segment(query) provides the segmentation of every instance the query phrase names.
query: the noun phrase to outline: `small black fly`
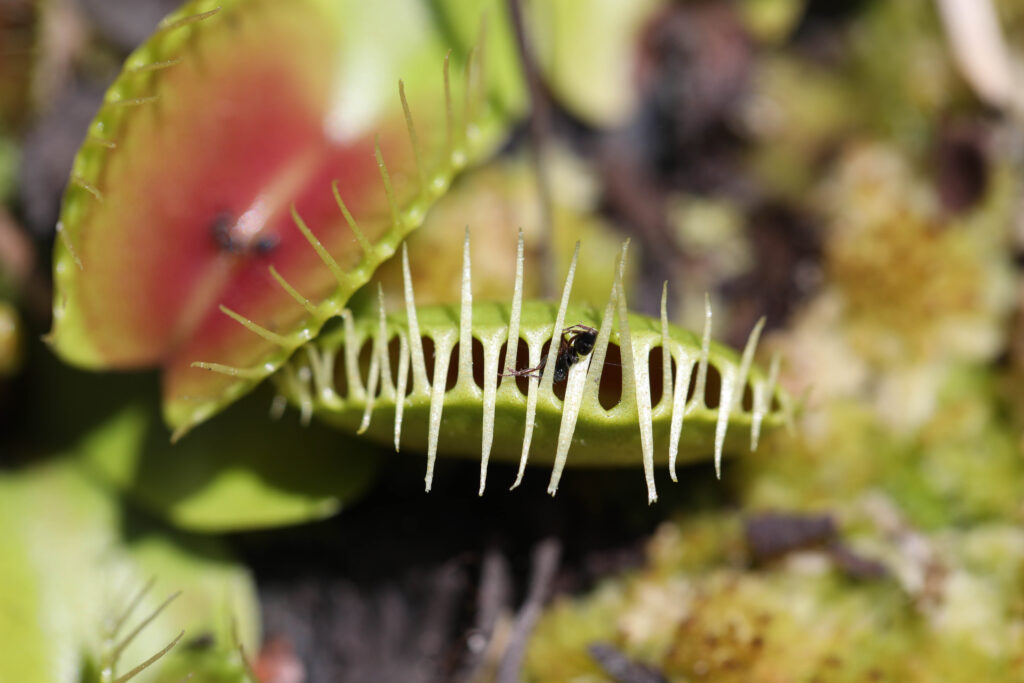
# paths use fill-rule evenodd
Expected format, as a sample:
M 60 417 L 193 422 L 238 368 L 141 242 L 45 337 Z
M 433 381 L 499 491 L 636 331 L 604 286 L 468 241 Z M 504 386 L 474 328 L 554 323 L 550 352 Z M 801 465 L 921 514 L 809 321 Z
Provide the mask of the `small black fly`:
M 592 351 L 598 334 L 597 329 L 581 324 L 577 324 L 562 330 L 555 362 L 553 381 L 557 383 L 567 379 L 569 369 Z M 512 370 L 502 374 L 502 376 L 531 377 L 540 378 L 547 361 L 546 354 L 537 367 L 518 370 Z
M 221 251 L 232 254 L 261 256 L 269 254 L 274 251 L 280 242 L 280 238 L 273 234 L 262 234 L 247 237 L 239 234 L 237 222 L 233 215 L 227 211 L 220 211 L 213 218 L 210 228 L 214 242 Z

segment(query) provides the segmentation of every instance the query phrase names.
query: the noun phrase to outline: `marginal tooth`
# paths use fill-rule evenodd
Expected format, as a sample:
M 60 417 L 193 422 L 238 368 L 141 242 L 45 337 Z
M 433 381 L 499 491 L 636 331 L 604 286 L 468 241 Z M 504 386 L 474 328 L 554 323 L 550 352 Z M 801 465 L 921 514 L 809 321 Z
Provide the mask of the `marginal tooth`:
M 74 175 L 70 178 L 70 183 L 75 186 L 79 187 L 86 191 L 95 198 L 98 202 L 102 203 L 104 199 L 104 196 L 97 186 L 89 182 L 80 176 Z
M 157 61 L 130 67 L 125 69 L 125 73 L 140 74 L 158 71 L 170 68 L 183 62 L 183 58 L 175 58 L 167 60 Z
M 165 19 L 161 21 L 157 28 L 156 33 L 165 33 L 188 25 L 194 23 L 202 21 L 215 15 L 221 11 L 220 6 L 205 12 L 186 16 L 172 21 Z
M 344 326 L 345 338 L 345 349 L 344 347 L 346 381 L 348 388 L 348 398 L 352 400 L 361 401 L 365 400 L 365 392 L 359 370 L 358 358 L 361 340 L 356 337 L 353 318 L 350 310 L 346 309 L 341 312 Z
M 273 332 L 221 304 L 219 308 L 221 312 L 234 320 L 250 331 L 271 343 L 284 348 L 290 348 L 296 345 L 290 342 L 288 338 Z
M 284 279 L 272 264 L 268 269 L 271 275 L 277 282 L 289 295 L 311 315 L 315 315 L 317 312 L 316 306 L 307 298 L 300 293 Z
M 709 295 L 705 293 L 705 323 L 702 336 L 702 341 L 694 396 L 690 405 L 688 412 L 698 408 L 706 408 L 705 391 L 708 369 L 712 321 L 712 313 Z
M 486 68 L 487 34 L 487 14 L 485 13 L 481 18 L 480 25 L 478 29 L 476 54 L 477 62 L 475 85 L 476 106 L 481 109 L 485 106 L 487 95 L 487 72 Z
M 300 365 L 297 370 L 296 373 L 297 386 L 300 387 L 300 421 L 303 426 L 309 426 L 313 414 L 314 400 L 310 387 L 312 373 L 309 367 L 305 365 Z
M 406 336 L 400 333 L 399 337 L 400 349 L 399 365 L 396 391 L 395 408 L 395 447 L 397 453 L 400 449 L 400 440 L 408 374 L 409 370 L 409 343 Z
M 445 149 L 446 155 L 444 161 L 446 167 L 451 165 L 453 161 L 453 148 L 454 140 L 453 136 L 454 128 L 454 120 L 453 107 L 450 78 L 450 64 L 451 50 L 449 49 L 445 56 L 443 70 L 444 93 L 445 103 L 445 129 L 446 133 L 445 142 Z
M 758 385 L 758 390 L 755 394 L 755 402 L 751 428 L 751 451 L 756 450 L 758 446 L 761 427 L 764 416 L 769 412 L 779 374 L 780 356 L 776 352 L 771 359 L 767 381 Z
M 363 414 L 361 423 L 356 433 L 361 434 L 365 433 L 370 425 L 377 392 L 377 385 L 380 375 L 380 358 L 378 353 L 374 351 L 371 356 L 370 366 L 368 374 L 364 413 Z M 374 349 L 378 343 L 375 338 L 374 343 Z
M 582 361 L 570 367 L 568 376 L 556 451 L 556 455 L 547 491 L 552 497 L 556 494 L 562 473 L 566 463 L 569 449 L 571 445 L 586 385 L 586 378 L 592 359 L 592 353 Z
M 374 252 L 373 247 L 360 228 L 342 198 L 339 189 L 338 183 L 336 180 L 332 182 L 332 192 L 339 209 L 363 252 L 365 257 L 369 258 Z
M 569 267 L 564 285 L 561 299 L 555 322 L 551 335 L 551 343 L 549 347 L 547 358 L 540 385 L 541 390 L 546 396 L 552 392 L 553 380 L 557 354 L 559 349 L 562 331 L 565 326 L 565 315 L 571 293 L 581 243 L 577 241 Z
M 321 402 L 333 408 L 340 408 L 342 403 L 334 389 L 332 375 L 333 367 L 332 356 L 328 353 L 321 353 L 314 344 L 306 344 L 303 348 L 305 349 L 312 374 L 314 385 L 316 389 L 316 394 Z
M 511 308 L 506 350 L 506 367 L 502 371 L 507 373 L 510 369 L 514 369 L 517 357 L 522 304 L 523 292 L 524 248 L 523 231 L 519 229 L 518 236 L 514 290 Z M 511 385 L 515 383 L 515 378 L 505 373 L 500 380 L 502 388 L 507 384 Z
M 721 479 L 721 465 L 722 453 L 729 421 L 729 417 L 736 394 L 735 390 L 738 373 L 734 365 L 728 363 L 723 370 L 715 437 L 715 467 L 717 479 Z
M 394 400 L 395 388 L 391 372 L 388 350 L 388 339 L 386 311 L 382 284 L 378 282 L 378 334 L 375 340 L 374 351 L 380 357 L 381 377 L 381 398 L 387 400 Z
M 388 203 L 390 208 L 393 226 L 400 226 L 401 222 L 401 212 L 393 191 L 390 175 L 386 167 L 382 154 L 379 141 L 379 135 L 375 139 L 375 155 Z
M 629 242 L 628 238 L 622 245 L 616 268 L 615 275 L 611 290 L 602 318 L 594 348 L 590 355 L 592 360 L 591 366 L 595 370 L 588 375 L 589 381 L 584 400 L 592 409 L 596 410 L 600 408 L 599 395 L 600 383 L 613 327 L 617 301 L 618 288 L 622 285 Z
M 82 262 L 77 254 L 70 237 L 65 229 L 62 221 L 58 221 L 56 224 L 56 231 L 58 236 L 62 243 L 69 253 L 80 271 L 84 270 Z
M 427 393 L 430 387 L 426 375 L 426 369 L 418 321 L 406 246 L 403 241 L 402 250 L 402 257 L 404 292 L 409 333 L 409 340 L 413 373 L 413 389 L 415 393 Z
M 635 403 L 640 431 L 643 463 L 648 493 L 648 503 L 651 504 L 657 500 L 653 463 L 653 420 L 651 412 L 650 385 L 647 359 L 635 355 L 628 322 L 628 311 L 623 289 L 620 285 L 618 292 L 619 339 L 623 364 L 622 371 L 623 381 L 622 400 L 620 404 Z M 643 349 L 638 349 L 637 353 L 643 353 Z
M 320 354 L 320 362 L 324 379 L 325 389 L 323 400 L 330 405 L 334 405 L 340 408 L 343 402 L 343 397 L 337 391 L 334 381 L 335 376 L 334 372 L 336 359 L 336 353 L 325 351 Z M 313 344 L 307 344 L 305 348 L 310 348 Z
M 520 485 L 524 475 L 535 425 L 537 400 L 538 396 L 539 380 L 535 377 L 529 377 L 522 453 L 516 479 L 510 489 L 514 489 Z M 542 343 L 538 338 L 528 340 L 529 358 L 529 367 L 536 367 L 540 361 Z
M 191 367 L 210 371 L 231 377 L 247 379 L 263 379 L 274 370 L 272 366 L 269 370 L 266 366 L 258 366 L 250 368 L 240 368 L 216 363 L 200 362 L 198 361 L 191 363 Z
M 669 328 L 667 312 L 667 292 L 668 282 L 664 281 L 660 310 L 662 341 L 663 377 L 663 392 L 661 401 L 659 403 L 659 408 L 668 404 L 673 393 L 671 365 L 671 358 L 669 342 Z
M 328 268 L 338 283 L 341 284 L 345 282 L 346 278 L 345 274 L 339 265 L 320 241 L 312 232 L 298 212 L 294 204 L 292 204 L 290 210 L 293 221 L 296 226 L 323 262 Z
M 115 141 L 96 136 L 91 134 L 86 138 L 85 142 L 98 145 L 106 149 L 113 150 L 117 148 L 117 144 Z
M 483 402 L 481 465 L 480 476 L 479 495 L 484 495 L 489 457 L 493 442 L 496 401 L 499 356 L 501 343 L 501 330 L 483 342 L 484 360 L 483 374 L 484 378 Z
M 159 99 L 158 96 L 144 96 L 142 97 L 119 99 L 112 99 L 107 101 L 106 104 L 111 106 L 126 107 L 134 107 L 154 103 Z
M 465 231 L 461 288 L 461 303 L 459 327 L 460 331 L 459 342 L 460 348 L 457 384 L 460 388 L 467 389 L 471 386 L 475 394 L 476 386 L 473 381 L 472 348 L 472 295 L 470 239 L 468 226 Z
M 299 404 L 301 421 L 303 425 L 308 425 L 312 414 L 313 404 L 313 400 L 309 388 L 309 374 L 308 370 L 304 375 L 296 373 L 295 368 L 289 363 L 282 368 L 282 373 L 286 390 L 293 396 L 295 401 Z
M 695 362 L 681 347 L 677 345 L 677 376 L 674 387 L 669 444 L 669 470 L 672 481 L 677 482 L 676 466 L 680 437 L 686 411 L 686 396 Z
M 441 421 L 446 381 L 452 346 L 448 339 L 438 341 L 438 348 L 435 357 L 435 368 L 432 380 L 429 419 L 427 472 L 425 478 L 425 486 L 427 493 L 431 489 Z
M 268 415 L 271 420 L 277 421 L 282 418 L 287 408 L 288 400 L 286 396 L 282 394 L 276 394 L 272 400 Z
M 476 45 L 469 49 L 466 60 L 464 72 L 463 123 L 461 132 L 462 136 L 461 144 L 465 147 L 468 142 L 468 138 L 474 115 L 473 107 L 472 86 L 472 75 L 475 55 L 477 50 Z
M 421 158 L 419 142 L 416 132 L 410 108 L 406 97 L 404 83 L 400 78 L 399 83 L 399 93 L 412 149 L 418 178 L 421 197 L 425 197 L 427 189 L 425 174 Z
M 738 403 L 742 401 L 742 397 L 749 374 L 757 344 L 763 329 L 766 321 L 766 317 L 761 317 L 755 325 L 750 334 L 742 355 L 739 374 L 737 378 L 736 395 Z

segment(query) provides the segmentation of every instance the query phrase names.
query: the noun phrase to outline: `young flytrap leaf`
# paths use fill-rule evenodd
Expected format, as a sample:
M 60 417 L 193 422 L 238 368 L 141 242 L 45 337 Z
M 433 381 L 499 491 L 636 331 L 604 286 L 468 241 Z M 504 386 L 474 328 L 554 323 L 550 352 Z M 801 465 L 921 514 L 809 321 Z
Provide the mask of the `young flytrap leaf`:
M 536 64 L 551 95 L 569 111 L 591 125 L 603 127 L 622 126 L 636 113 L 638 101 L 637 77 L 640 50 L 638 44 L 646 25 L 657 19 L 657 11 L 671 4 L 665 0 L 560 0 L 556 2 L 522 2 L 525 28 Z M 456 43 L 467 46 L 475 41 L 476 28 L 471 10 L 475 0 L 427 0 L 440 23 Z M 499 64 L 492 77 L 505 85 L 498 93 L 516 93 L 520 81 L 515 59 L 502 59 L 503 55 L 515 54 L 517 48 L 512 40 L 494 42 L 492 58 Z M 493 22 L 509 21 L 507 12 L 494 15 Z M 511 31 L 505 30 L 498 34 L 511 37 Z
M 233 401 L 283 364 L 295 349 L 312 338 L 418 223 L 458 170 L 491 148 L 505 126 L 488 104 L 483 59 L 449 55 L 428 13 L 419 0 L 289 0 L 193 0 L 163 21 L 155 34 L 130 57 L 107 95 L 76 158 L 62 208 L 55 251 L 54 348 L 66 361 L 88 368 L 163 367 L 164 417 L 180 435 Z M 257 369 L 231 376 L 193 369 L 196 360 Z
M 0 559 L 0 681 L 179 681 L 192 672 L 197 680 L 242 682 L 241 669 L 232 643 L 231 620 L 239 625 L 239 638 L 250 651 L 259 640 L 259 615 L 255 587 L 248 570 L 234 563 L 218 540 L 167 533 L 156 526 L 125 515 L 119 501 L 84 475 L 72 461 L 63 457 L 43 466 L 0 475 L 0 536 L 4 544 Z M 151 660 L 149 667 L 129 679 L 130 673 Z M 205 640 L 206 647 L 184 646 Z
M 322 425 L 303 426 L 291 420 L 267 420 L 268 393 L 258 390 L 229 407 L 218 419 L 202 425 L 175 444 L 170 444 L 159 417 L 159 408 L 152 392 L 136 393 L 131 401 L 111 414 L 74 446 L 75 455 L 88 472 L 119 491 L 136 504 L 181 529 L 202 533 L 217 533 L 291 525 L 331 516 L 358 499 L 371 484 L 381 459 L 375 447 L 354 437 L 341 443 L 336 432 Z
M 355 318 L 344 310 L 344 324 L 307 345 L 274 379 L 280 391 L 304 413 L 374 439 L 427 451 L 426 489 L 430 490 L 439 442 L 447 455 L 481 456 L 480 493 L 484 492 L 489 457 L 520 462 L 515 487 L 520 484 L 528 457 L 554 463 L 548 490 L 553 496 L 573 445 L 572 464 L 586 466 L 631 465 L 642 459 L 650 503 L 656 500 L 653 463 L 667 460 L 674 481 L 677 460 L 695 460 L 713 453 L 719 475 L 722 453 L 743 445 L 755 450 L 761 431 L 783 425 L 790 416 L 791 402 L 776 385 L 778 358 L 767 375 L 751 362 L 762 324 L 756 326 L 742 355 L 710 341 L 711 311 L 708 307 L 702 338 L 668 323 L 664 295 L 660 320 L 627 312 L 622 278 L 628 244 L 623 246 L 605 310 L 569 305 L 577 257 L 572 259 L 559 305 L 523 300 L 523 245 L 520 239 L 512 304 L 473 303 L 467 230 L 460 305 L 416 308 L 405 248 L 403 258 L 406 311 L 388 317 L 381 293 L 378 315 Z M 560 359 L 560 332 L 578 324 L 597 329 L 592 351 L 574 355 L 574 363 Z M 511 377 L 509 370 L 539 367 L 546 358 L 540 377 Z M 567 369 L 564 393 L 556 392 L 554 370 Z M 212 371 L 232 373 L 239 369 L 207 366 Z

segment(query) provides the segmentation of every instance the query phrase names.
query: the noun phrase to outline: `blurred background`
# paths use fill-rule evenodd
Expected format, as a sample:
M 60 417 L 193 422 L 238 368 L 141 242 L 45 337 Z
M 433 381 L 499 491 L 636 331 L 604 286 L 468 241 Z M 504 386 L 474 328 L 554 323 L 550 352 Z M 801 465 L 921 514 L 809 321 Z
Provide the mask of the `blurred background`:
M 1024 5 L 1014 0 L 510 0 L 523 14 L 532 115 L 513 122 L 497 154 L 461 176 L 408 241 L 418 295 L 425 303 L 457 300 L 463 226 L 473 226 L 476 298 L 508 297 L 517 229 L 550 253 L 530 253 L 527 297 L 541 297 L 561 277 L 577 239 L 584 243 L 577 292 L 603 302 L 619 242 L 633 240 L 628 289 L 632 310 L 657 315 L 663 283 L 668 280 L 670 319 L 699 331 L 706 292 L 713 303 L 716 338 L 740 349 L 758 318 L 768 317 L 762 361 L 779 352 L 783 386 L 802 406 L 793 428 L 727 460 L 720 482 L 710 461 L 684 467 L 677 485 L 658 469 L 660 500 L 648 508 L 640 470 L 567 470 L 556 498 L 545 494 L 547 472 L 530 470 L 521 489 L 506 493 L 515 465 L 491 464 L 492 489 L 477 499 L 478 462 L 456 458 L 439 461 L 433 492 L 422 493 L 423 458 L 354 441 L 322 426 L 301 427 L 293 411 L 277 423 L 266 417 L 273 393 L 263 388 L 173 447 L 158 414 L 159 380 L 155 373 L 88 373 L 61 364 L 41 339 L 51 327 L 51 258 L 62 197 L 76 152 L 122 62 L 178 4 L 172 0 L 0 0 L 0 544 L 0 681 L 105 681 L 103 667 L 119 660 L 121 674 L 185 632 L 172 651 L 137 680 L 262 681 L 1024 681 Z M 177 590 L 183 592 L 123 652 L 113 644 Z M 460 2 L 424 1 L 435 17 L 458 16 Z M 388 262 L 378 278 L 396 284 L 401 271 Z M 129 620 L 118 622 L 134 595 L 142 595 Z

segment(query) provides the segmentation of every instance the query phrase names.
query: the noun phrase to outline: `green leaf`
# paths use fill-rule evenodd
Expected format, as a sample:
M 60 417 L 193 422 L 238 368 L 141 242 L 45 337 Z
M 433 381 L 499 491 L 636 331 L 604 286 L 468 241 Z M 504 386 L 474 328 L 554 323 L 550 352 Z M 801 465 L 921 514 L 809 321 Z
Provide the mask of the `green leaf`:
M 81 441 L 79 456 L 89 469 L 141 505 L 179 527 L 200 532 L 217 532 L 289 525 L 330 516 L 363 493 L 372 480 L 378 459 L 374 448 L 357 440 L 340 437 L 337 432 L 315 423 L 304 428 L 292 414 L 276 422 L 268 416 L 269 394 L 261 391 L 233 406 L 217 421 L 202 426 L 173 445 L 162 423 L 153 391 L 148 393 L 154 399 L 127 404 Z
M 212 539 L 166 533 L 150 524 L 125 516 L 118 502 L 88 480 L 71 461 L 63 459 L 36 468 L 0 476 L 0 536 L 5 542 L 0 558 L 0 640 L 4 657 L 0 657 L 0 680 L 33 682 L 92 680 L 112 643 L 103 639 L 131 601 L 152 578 L 155 588 L 145 593 L 120 630 L 120 639 L 129 633 L 175 591 L 182 594 L 145 627 L 122 653 L 115 673 L 120 675 L 154 655 L 185 629 L 187 642 L 201 635 L 211 644 L 207 657 L 223 668 L 236 659 L 232 621 L 237 623 L 238 639 L 251 651 L 259 639 L 258 606 L 251 577 L 245 569 L 234 564 L 222 546 Z M 180 645 L 133 681 L 165 680 L 160 675 L 192 649 Z M 235 665 L 237 675 L 227 680 L 243 681 L 241 669 Z

